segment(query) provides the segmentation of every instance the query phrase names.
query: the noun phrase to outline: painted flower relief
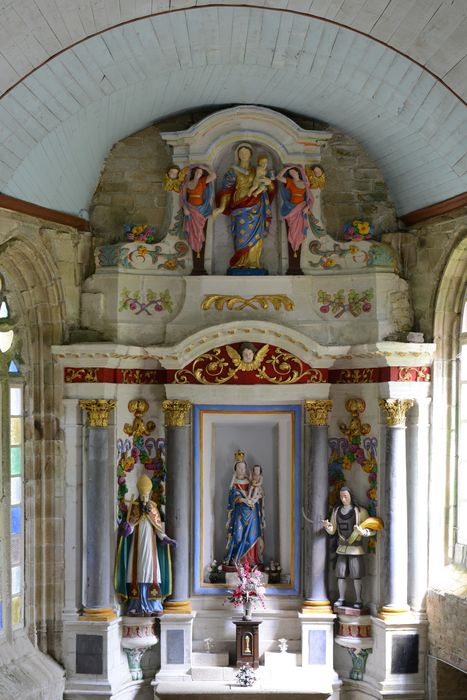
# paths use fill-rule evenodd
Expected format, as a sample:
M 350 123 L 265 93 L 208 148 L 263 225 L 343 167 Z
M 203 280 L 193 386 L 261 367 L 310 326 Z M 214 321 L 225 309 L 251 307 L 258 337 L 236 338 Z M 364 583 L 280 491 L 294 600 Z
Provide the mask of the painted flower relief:
M 367 221 L 356 219 L 351 222 L 344 225 L 344 240 L 366 240 L 374 238 L 375 232 L 374 226 Z

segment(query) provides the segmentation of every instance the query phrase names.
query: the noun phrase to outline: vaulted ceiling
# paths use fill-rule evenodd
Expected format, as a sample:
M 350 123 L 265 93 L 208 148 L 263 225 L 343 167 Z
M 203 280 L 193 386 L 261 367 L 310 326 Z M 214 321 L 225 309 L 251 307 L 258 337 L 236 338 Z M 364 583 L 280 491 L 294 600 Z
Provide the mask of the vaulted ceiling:
M 400 215 L 467 191 L 467 2 L 463 0 L 265 0 L 230 2 L 156 0 L 0 0 L 0 189 L 3 193 L 75 215 L 87 209 L 105 157 L 114 142 L 173 112 L 209 105 L 259 104 L 295 112 L 327 122 L 359 139 L 382 170 Z

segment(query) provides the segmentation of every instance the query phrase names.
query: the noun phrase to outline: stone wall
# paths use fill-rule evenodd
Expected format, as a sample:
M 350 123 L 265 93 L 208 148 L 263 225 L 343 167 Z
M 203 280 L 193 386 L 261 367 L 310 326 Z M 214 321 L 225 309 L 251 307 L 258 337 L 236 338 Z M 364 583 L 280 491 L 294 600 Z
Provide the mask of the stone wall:
M 173 117 L 136 133 L 115 144 L 104 163 L 101 177 L 90 206 L 90 218 L 92 231 L 107 242 L 123 239 L 123 227 L 125 223 L 146 223 L 156 227 L 161 234 L 166 226 L 166 195 L 162 188 L 165 173 L 171 162 L 170 149 L 159 136 L 161 131 L 184 130 L 203 119 L 211 111 L 197 111 Z M 341 240 L 343 224 L 357 217 L 367 219 L 374 223 L 378 233 L 397 230 L 395 210 L 382 175 L 361 146 L 352 138 L 336 131 L 324 124 L 289 115 L 302 127 L 310 129 L 331 130 L 334 135 L 323 151 L 322 163 L 327 175 L 327 183 L 323 197 L 323 216 L 329 233 Z
M 427 614 L 429 622 L 429 653 L 434 657 L 462 671 L 467 674 L 467 648 L 465 643 L 467 626 L 467 573 L 456 567 L 450 567 L 450 582 L 448 587 L 429 590 L 427 597 Z
M 24 468 L 25 602 L 25 628 L 13 632 L 12 647 L 4 637 L 0 645 L 0 697 L 22 697 L 53 700 L 63 697 L 64 671 L 48 657 L 62 659 L 62 615 L 64 604 L 64 549 L 63 538 L 65 519 L 64 492 L 64 467 L 66 459 L 60 420 L 62 413 L 62 382 L 55 375 L 50 346 L 66 342 L 70 329 L 79 324 L 81 283 L 89 271 L 90 235 L 27 215 L 0 210 L 0 268 L 5 278 L 8 300 L 20 343 L 21 370 L 25 380 L 24 405 L 25 409 L 24 424 L 25 450 Z

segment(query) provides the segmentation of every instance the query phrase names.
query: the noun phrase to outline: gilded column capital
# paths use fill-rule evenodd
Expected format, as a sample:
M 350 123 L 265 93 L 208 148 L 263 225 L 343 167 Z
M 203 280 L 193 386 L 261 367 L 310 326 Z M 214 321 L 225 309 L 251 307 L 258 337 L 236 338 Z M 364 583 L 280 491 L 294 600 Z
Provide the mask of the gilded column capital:
M 91 427 L 108 427 L 109 414 L 116 405 L 116 400 L 94 399 L 96 400 L 79 400 L 80 407 L 87 412 L 88 425 Z
M 165 424 L 169 427 L 182 427 L 188 425 L 188 417 L 191 406 L 191 402 L 187 400 L 164 400 L 162 405 L 165 415 Z
M 414 399 L 381 399 L 379 402 L 380 407 L 385 411 L 386 423 L 388 427 L 405 427 L 406 421 L 406 413 L 414 404 Z
M 328 414 L 331 410 L 333 404 L 332 400 L 305 400 L 306 419 L 306 423 L 313 426 L 328 426 Z

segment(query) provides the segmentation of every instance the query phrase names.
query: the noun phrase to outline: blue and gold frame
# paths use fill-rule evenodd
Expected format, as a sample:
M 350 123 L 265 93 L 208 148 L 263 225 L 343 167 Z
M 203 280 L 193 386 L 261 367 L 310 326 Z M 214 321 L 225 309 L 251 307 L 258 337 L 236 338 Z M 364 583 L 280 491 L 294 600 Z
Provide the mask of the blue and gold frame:
M 194 406 L 194 526 L 193 569 L 194 575 L 193 594 L 225 595 L 227 584 L 209 582 L 210 565 L 215 558 L 220 566 L 224 556 L 227 537 L 226 523 L 228 494 L 235 461 L 235 452 L 243 450 L 249 469 L 259 463 L 263 468 L 264 509 L 265 515 L 264 554 L 265 566 L 271 559 L 281 564 L 281 582 L 267 586 L 268 595 L 300 595 L 300 527 L 302 430 L 302 406 L 295 404 L 267 405 L 222 405 L 200 404 Z

